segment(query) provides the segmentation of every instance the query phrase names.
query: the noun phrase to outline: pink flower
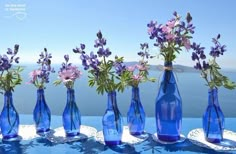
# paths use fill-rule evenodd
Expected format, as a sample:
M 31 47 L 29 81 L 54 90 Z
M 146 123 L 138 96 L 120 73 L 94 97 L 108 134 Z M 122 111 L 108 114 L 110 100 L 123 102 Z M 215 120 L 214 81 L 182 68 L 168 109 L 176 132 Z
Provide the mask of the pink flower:
M 63 69 L 63 70 L 59 72 L 59 76 L 60 80 L 64 82 L 65 83 L 69 81 L 74 81 L 78 78 L 80 78 L 81 74 L 82 73 L 78 70 L 76 66 L 70 66 L 66 69 Z
M 146 67 L 142 65 L 136 65 L 136 67 L 138 70 L 143 71 L 147 70 L 147 67 Z
M 172 30 L 173 29 L 167 26 L 162 26 L 162 31 L 165 33 L 170 33 Z
M 29 76 L 33 79 L 29 82 L 32 83 L 37 79 L 37 76 L 41 74 L 41 70 L 33 70 L 33 71 L 29 73 Z
M 174 40 L 175 36 L 174 34 L 169 33 L 166 35 L 166 39 L 172 41 L 170 40 Z
M 132 79 L 133 79 L 137 81 L 140 81 L 142 78 L 143 77 L 138 74 L 134 75 L 133 74 Z
M 171 29 L 173 29 L 175 26 L 176 21 L 173 19 L 169 21 L 168 21 L 166 25 Z
M 127 69 L 128 71 L 132 72 L 136 69 L 136 65 L 132 66 L 128 66 Z
M 183 38 L 183 43 L 185 47 L 187 50 L 191 49 L 191 44 L 189 39 L 185 38 Z

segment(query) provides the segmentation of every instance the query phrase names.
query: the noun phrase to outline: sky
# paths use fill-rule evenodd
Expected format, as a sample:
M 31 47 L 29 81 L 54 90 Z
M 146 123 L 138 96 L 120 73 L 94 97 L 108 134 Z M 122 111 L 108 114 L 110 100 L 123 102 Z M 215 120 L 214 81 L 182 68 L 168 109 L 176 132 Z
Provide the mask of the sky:
M 42 0 L 38 1 L 26 0 L 0 0 L 0 54 L 5 53 L 7 48 L 13 47 L 16 43 L 20 45 L 19 57 L 21 58 L 20 63 L 36 63 L 39 53 L 46 47 L 53 56 L 52 63 L 62 63 L 64 54 L 69 54 L 73 63 L 80 63 L 79 56 L 73 53 L 72 49 L 82 43 L 86 44 L 86 51 L 97 51 L 93 47 L 97 32 L 101 30 L 104 36 L 107 40 L 107 47 L 109 47 L 113 55 L 124 56 L 126 61 L 139 61 L 137 54 L 140 50 L 140 44 L 145 42 L 149 43 L 151 53 L 158 53 L 158 49 L 153 46 L 154 41 L 149 39 L 147 32 L 147 23 L 153 20 L 163 24 L 173 17 L 172 13 L 175 11 L 184 18 L 189 11 L 193 18 L 193 23 L 196 28 L 193 37 L 193 41 L 201 43 L 201 45 L 206 47 L 206 53 L 208 53 L 212 45 L 211 38 L 216 37 L 220 32 L 221 36 L 221 43 L 227 45 L 227 51 L 224 56 L 220 57 L 218 63 L 224 68 L 236 68 L 235 62 L 236 60 L 236 22 L 235 18 L 236 12 L 236 0 L 230 0 L 225 1 L 221 0 L 168 0 L 164 1 L 158 0 L 69 0 Z M 184 50 L 177 57 L 174 63 L 190 66 L 195 65 L 191 58 L 191 51 Z M 164 59 L 154 59 L 149 62 L 152 64 L 162 64 Z

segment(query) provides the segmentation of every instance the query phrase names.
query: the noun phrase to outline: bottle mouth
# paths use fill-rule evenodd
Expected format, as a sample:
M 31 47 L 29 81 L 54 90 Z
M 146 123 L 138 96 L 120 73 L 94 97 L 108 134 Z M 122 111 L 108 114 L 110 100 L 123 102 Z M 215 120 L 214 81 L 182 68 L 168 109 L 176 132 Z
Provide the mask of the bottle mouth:
M 173 69 L 172 64 L 172 62 L 165 62 L 164 65 L 164 70 L 172 70 Z

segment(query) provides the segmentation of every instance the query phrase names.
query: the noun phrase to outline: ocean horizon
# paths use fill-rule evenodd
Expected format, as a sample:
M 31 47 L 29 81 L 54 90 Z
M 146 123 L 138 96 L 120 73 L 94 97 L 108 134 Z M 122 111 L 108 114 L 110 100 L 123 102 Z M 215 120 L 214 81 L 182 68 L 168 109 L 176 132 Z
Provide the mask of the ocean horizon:
M 202 117 L 203 114 L 207 106 L 208 100 L 208 88 L 205 84 L 205 82 L 200 76 L 199 72 L 176 72 L 176 78 L 180 94 L 182 98 L 183 113 L 183 117 Z M 102 116 L 106 110 L 107 98 L 107 94 L 102 95 L 98 95 L 96 91 L 96 87 L 88 87 L 87 72 L 83 70 L 82 66 L 78 66 L 83 73 L 81 78 L 77 80 L 74 87 L 75 91 L 76 102 L 78 106 L 82 116 Z M 25 65 L 22 74 L 23 81 L 21 85 L 16 87 L 13 96 L 13 101 L 17 111 L 21 114 L 32 114 L 34 107 L 36 103 L 37 93 L 37 88 L 30 84 L 26 84 L 30 81 L 28 73 L 35 69 L 39 67 L 36 65 Z M 62 84 L 58 86 L 54 86 L 53 83 L 57 78 L 57 73 L 56 73 L 50 75 L 50 83 L 46 85 L 45 94 L 45 98 L 48 105 L 53 115 L 62 115 L 66 102 L 66 95 L 67 91 L 66 87 Z M 141 102 L 146 112 L 146 116 L 153 117 L 155 116 L 155 101 L 157 94 L 159 85 L 158 80 L 161 76 L 163 71 L 155 70 L 150 70 L 149 75 L 151 77 L 155 77 L 157 80 L 155 83 L 148 82 L 139 84 Z M 236 90 L 228 90 L 223 88 L 219 88 L 218 92 L 219 102 L 223 112 L 226 117 L 236 117 L 235 107 L 236 99 Z M 119 109 L 123 117 L 125 117 L 127 113 L 130 104 L 132 87 L 127 87 L 123 93 L 117 92 L 117 101 Z M 236 71 L 228 70 L 224 70 L 224 74 L 228 76 L 232 81 L 236 81 Z M 0 107 L 2 110 L 3 104 L 3 94 L 0 100 Z M 60 65 L 55 65 L 56 72 L 58 71 Z

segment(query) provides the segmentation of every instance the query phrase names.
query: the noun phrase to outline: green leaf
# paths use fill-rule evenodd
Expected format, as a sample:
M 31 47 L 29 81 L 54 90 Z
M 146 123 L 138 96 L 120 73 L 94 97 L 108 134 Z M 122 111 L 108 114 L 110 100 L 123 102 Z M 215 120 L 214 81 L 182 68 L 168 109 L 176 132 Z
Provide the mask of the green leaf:
M 152 82 L 156 82 L 156 78 L 149 78 L 148 80 Z
M 92 87 L 94 86 L 95 82 L 92 78 L 90 81 L 89 79 L 89 86 Z
M 236 84 L 228 79 L 224 81 L 224 85 L 222 85 L 226 88 L 231 90 L 236 88 Z
M 61 80 L 57 80 L 52 83 L 56 86 L 57 86 L 61 84 L 63 82 Z M 39 85 L 38 82 L 35 83 L 36 87 L 40 86 Z

